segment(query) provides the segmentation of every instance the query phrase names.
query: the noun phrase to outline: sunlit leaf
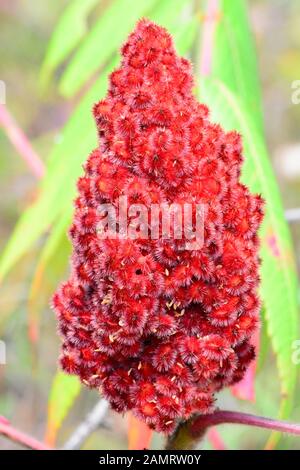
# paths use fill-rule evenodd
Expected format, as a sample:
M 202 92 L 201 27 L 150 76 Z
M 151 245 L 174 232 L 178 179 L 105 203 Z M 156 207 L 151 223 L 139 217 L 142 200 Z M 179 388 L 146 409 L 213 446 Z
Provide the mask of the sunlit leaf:
M 70 244 L 67 238 L 67 229 L 70 224 L 71 216 L 71 207 L 62 215 L 60 220 L 56 223 L 43 248 L 38 261 L 30 288 L 28 302 L 28 325 L 29 337 L 32 343 L 36 343 L 38 339 L 39 333 L 40 315 L 43 308 L 48 301 L 51 294 L 51 290 L 55 288 L 59 279 L 66 268 L 66 261 L 70 254 Z
M 81 386 L 79 379 L 75 376 L 70 376 L 60 371 L 55 375 L 50 393 L 48 405 L 48 417 L 46 435 L 45 439 L 48 444 L 54 446 L 57 437 L 57 433 L 74 402 L 80 392 Z
M 212 47 L 212 75 L 222 81 L 239 99 L 244 105 L 253 120 L 254 125 L 261 131 L 263 130 L 263 121 L 262 102 L 257 63 L 255 46 L 248 15 L 247 4 L 247 0 L 220 0 L 220 11 L 216 21 L 216 29 L 214 41 Z
M 135 22 L 141 17 L 148 14 L 157 2 L 159 0 L 142 0 L 136 1 L 133 6 L 132 0 L 114 0 L 108 8 L 103 13 L 78 49 L 76 54 L 67 67 L 62 77 L 60 84 L 60 90 L 63 95 L 67 97 L 73 96 L 90 77 L 94 73 L 108 60 L 125 39 L 127 35 L 134 26 Z
M 255 378 L 257 366 L 257 356 L 250 364 L 246 371 L 242 380 L 236 384 L 231 387 L 231 391 L 234 396 L 242 400 L 250 401 L 251 402 L 255 402 L 256 395 L 255 394 Z M 260 346 L 260 332 L 258 328 L 251 339 L 251 342 L 255 349 L 257 355 L 259 354 Z
M 0 262 L 0 279 L 5 276 L 18 259 L 27 251 L 38 238 L 53 222 L 60 213 L 70 207 L 72 199 L 75 195 L 75 182 L 82 171 L 81 165 L 86 159 L 88 154 L 97 145 L 97 132 L 91 116 L 91 108 L 94 102 L 104 96 L 107 88 L 107 75 L 113 68 L 115 61 L 105 71 L 85 96 L 64 128 L 59 143 L 54 147 L 46 176 L 42 183 L 39 197 L 36 202 L 23 213 L 2 255 Z
M 271 348 L 270 342 L 267 330 L 267 321 L 266 316 L 265 309 L 264 306 L 261 310 L 261 317 L 260 338 L 260 346 L 258 358 L 257 363 L 257 372 L 260 372 L 263 368 L 269 352 Z

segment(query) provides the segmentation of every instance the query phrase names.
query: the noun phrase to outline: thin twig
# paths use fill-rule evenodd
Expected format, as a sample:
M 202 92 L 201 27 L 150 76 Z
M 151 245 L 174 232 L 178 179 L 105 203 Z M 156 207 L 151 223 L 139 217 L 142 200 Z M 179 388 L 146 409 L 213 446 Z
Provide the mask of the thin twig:
M 198 416 L 192 423 L 190 429 L 192 435 L 195 436 L 201 431 L 202 432 L 203 427 L 208 427 L 221 424 L 236 424 L 252 426 L 282 432 L 300 435 L 300 424 L 295 424 L 249 414 L 240 412 L 221 410 L 216 410 L 213 414 Z
M 300 425 L 276 420 L 240 412 L 221 410 L 217 410 L 211 414 L 197 416 L 187 421 L 180 423 L 173 435 L 169 437 L 166 445 L 166 449 L 171 450 L 190 450 L 196 448 L 199 444 L 199 442 L 204 436 L 210 427 L 222 424 L 235 424 L 259 427 L 265 429 L 293 434 L 300 436 Z
M 3 435 L 9 439 L 27 448 L 37 450 L 53 450 L 52 448 L 30 436 L 16 429 L 4 418 L 0 416 L 0 435 Z
M 22 130 L 17 124 L 12 116 L 3 104 L 0 104 L 0 126 L 2 126 L 7 136 L 20 155 L 37 178 L 42 178 L 45 172 L 45 168 L 43 163 L 37 154 L 32 147 L 28 139 Z
M 91 434 L 102 424 L 107 412 L 109 406 L 107 401 L 105 399 L 101 399 L 90 412 L 89 412 L 84 420 L 78 427 L 70 437 L 64 445 L 62 449 L 69 450 L 79 449 L 89 436 Z

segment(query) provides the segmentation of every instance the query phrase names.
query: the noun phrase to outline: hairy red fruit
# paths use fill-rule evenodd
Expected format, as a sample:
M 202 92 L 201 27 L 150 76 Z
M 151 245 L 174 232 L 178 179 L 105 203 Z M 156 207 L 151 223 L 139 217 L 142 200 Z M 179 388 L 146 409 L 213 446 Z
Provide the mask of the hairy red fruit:
M 117 412 L 131 410 L 157 431 L 171 433 L 179 419 L 185 419 L 195 412 L 207 413 L 212 411 L 215 392 L 240 380 L 254 355 L 250 340 L 258 322 L 259 302 L 257 295 L 259 262 L 257 232 L 262 219 L 262 199 L 252 194 L 239 180 L 242 162 L 242 138 L 235 132 L 225 133 L 219 126 L 209 121 L 207 107 L 197 102 L 192 93 L 193 83 L 190 62 L 176 55 L 170 35 L 162 28 L 146 20 L 141 20 L 122 49 L 122 66 L 111 74 L 108 95 L 93 107 L 99 136 L 99 147 L 91 153 L 85 165 L 85 175 L 79 179 L 74 219 L 70 232 L 73 245 L 71 278 L 59 288 L 53 299 L 63 343 L 60 363 L 66 372 L 78 375 L 87 386 L 99 389 Z M 143 203 L 147 208 L 152 204 L 193 202 L 206 204 L 204 227 L 204 243 L 201 249 L 188 249 L 185 239 L 153 239 L 140 236 L 132 239 L 120 236 L 103 238 L 99 233 L 98 226 L 102 216 L 97 207 L 104 203 L 115 204 L 120 196 L 127 196 L 129 204 Z

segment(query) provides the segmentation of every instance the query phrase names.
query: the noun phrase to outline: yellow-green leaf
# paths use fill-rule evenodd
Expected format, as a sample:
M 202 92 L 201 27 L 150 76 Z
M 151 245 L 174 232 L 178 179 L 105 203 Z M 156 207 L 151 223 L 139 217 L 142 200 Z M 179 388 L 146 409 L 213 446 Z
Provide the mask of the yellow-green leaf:
M 62 77 L 60 84 L 60 90 L 63 95 L 67 97 L 73 96 L 91 76 L 94 73 L 108 60 L 125 39 L 127 35 L 134 26 L 135 22 L 141 17 L 148 14 L 158 0 L 139 0 L 133 3 L 132 0 L 114 0 L 110 6 L 103 13 L 78 49 L 76 54 L 67 67 Z
M 67 375 L 60 371 L 58 371 L 54 378 L 49 398 L 48 407 L 48 417 L 46 435 L 45 439 L 49 445 L 54 446 L 57 437 L 57 433 L 74 402 L 80 392 L 81 386 L 79 379 L 76 377 Z
M 87 16 L 96 4 L 99 3 L 99 0 L 71 0 L 66 7 L 61 16 L 52 35 L 41 70 L 41 76 L 40 76 L 42 88 L 46 86 L 51 78 L 52 74 L 59 65 L 64 61 L 77 45 L 84 36 L 87 31 Z

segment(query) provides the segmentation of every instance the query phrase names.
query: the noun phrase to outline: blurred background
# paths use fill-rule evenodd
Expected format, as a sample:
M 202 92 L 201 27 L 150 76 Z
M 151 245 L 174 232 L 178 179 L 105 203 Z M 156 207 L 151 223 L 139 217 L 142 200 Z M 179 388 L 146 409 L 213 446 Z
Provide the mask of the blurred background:
M 0 339 L 6 342 L 7 365 L 0 365 L 0 414 L 5 416 L 18 428 L 43 439 L 49 418 L 49 391 L 56 371 L 59 346 L 54 315 L 47 304 L 57 281 L 66 275 L 65 255 L 69 249 L 67 244 L 61 260 L 59 249 L 55 254 L 55 266 L 49 267 L 38 290 L 40 294 L 31 307 L 28 301 L 38 257 L 45 241 L 43 235 L 18 263 L 1 284 L 0 307 Z M 0 0 L 0 78 L 6 85 L 6 109 L 25 134 L 42 162 L 46 164 L 52 148 L 60 142 L 62 129 L 89 86 L 68 97 L 61 94 L 57 82 L 66 65 L 61 64 L 44 85 L 41 71 L 52 34 L 66 7 L 71 3 L 66 0 L 46 0 L 39 2 L 28 0 Z M 267 144 L 279 185 L 285 209 L 300 207 L 300 105 L 292 102 L 292 83 L 300 78 L 300 3 L 296 0 L 248 0 L 251 25 L 256 44 L 262 93 Z M 0 128 L 0 251 L 4 248 L 20 215 L 38 196 L 37 179 L 8 137 L 3 125 L 3 114 Z M 243 410 L 274 417 L 278 414 L 280 394 L 275 359 L 271 349 L 267 345 L 258 366 L 255 384 L 256 392 L 255 402 L 240 400 L 227 391 L 221 393 L 218 402 L 221 407 Z M 83 449 L 127 448 L 127 419 L 108 412 L 103 424 L 83 443 Z M 62 446 L 99 399 L 96 392 L 82 390 L 74 402 L 62 425 L 57 425 L 56 445 Z M 222 426 L 217 429 L 225 447 L 231 449 L 249 449 L 264 448 L 269 432 L 233 426 Z M 86 33 L 90 30 L 111 2 L 98 0 L 86 17 Z M 185 5 L 182 15 L 196 15 L 200 28 L 205 10 L 201 3 L 190 0 Z M 299 269 L 300 263 L 300 220 L 290 224 Z M 299 438 L 284 436 L 278 445 L 279 449 L 300 449 Z M 300 422 L 300 395 L 296 393 L 290 416 L 290 420 Z M 39 316 L 39 338 L 36 342 L 34 327 L 28 334 L 28 325 L 35 315 Z M 0 436 L 0 449 L 19 447 Z M 156 434 L 152 440 L 152 448 L 161 448 L 162 438 Z M 214 439 L 205 439 L 204 448 L 215 446 Z M 87 125 L 94 129 L 91 117 Z M 134 7 L 141 0 L 132 2 Z

